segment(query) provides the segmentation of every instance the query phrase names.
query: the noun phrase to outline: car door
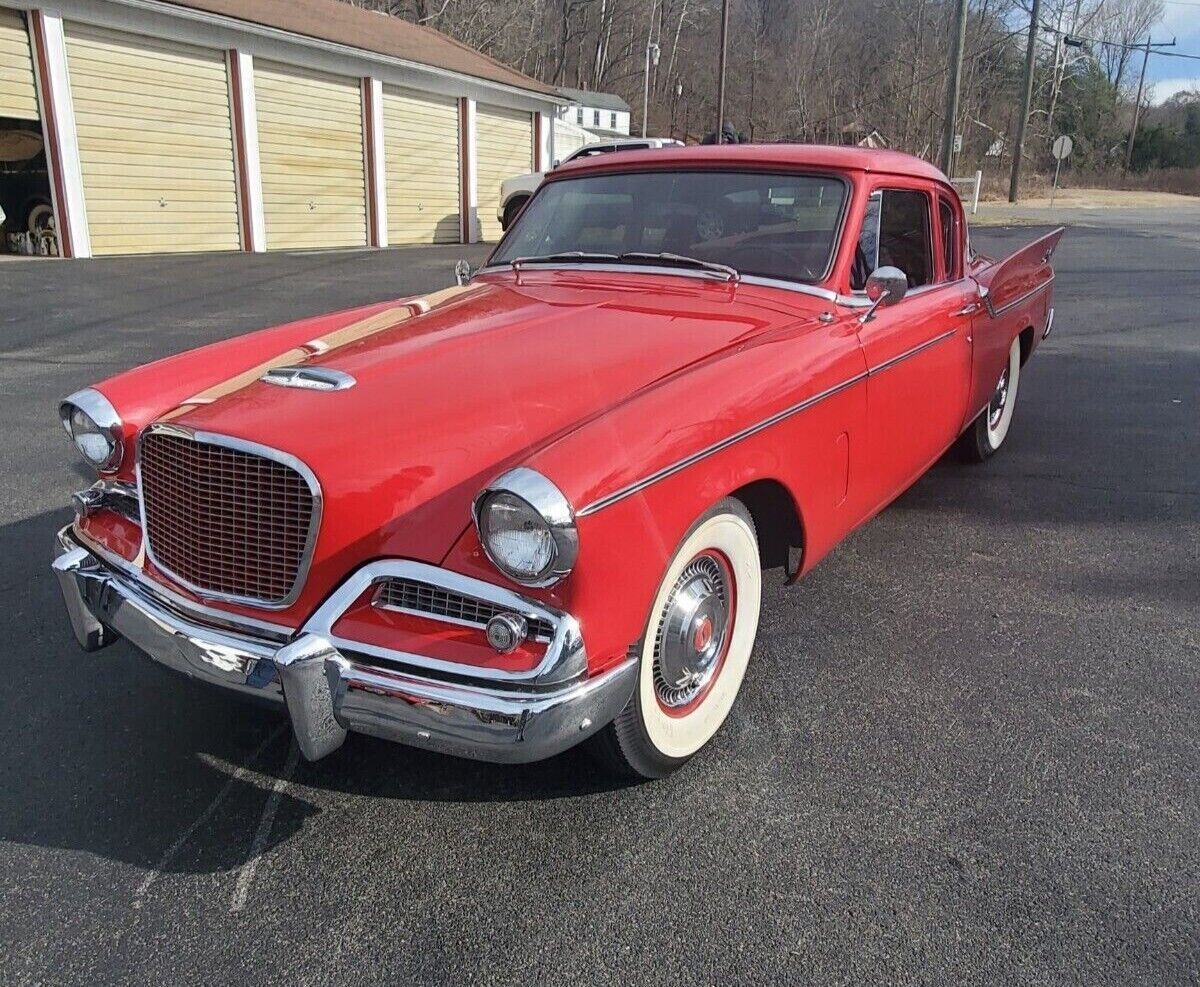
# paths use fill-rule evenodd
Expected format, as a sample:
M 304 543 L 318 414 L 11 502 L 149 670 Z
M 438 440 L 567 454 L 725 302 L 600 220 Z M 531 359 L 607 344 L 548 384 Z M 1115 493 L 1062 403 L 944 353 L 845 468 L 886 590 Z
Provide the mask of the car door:
M 958 435 L 964 416 L 971 374 L 972 320 L 980 305 L 976 285 L 962 276 L 961 221 L 952 210 L 946 230 L 939 202 L 928 185 L 898 181 L 875 187 L 867 203 L 860 232 L 858 273 L 886 265 L 900 268 L 909 280 L 908 294 L 898 303 L 880 307 L 857 328 L 868 369 L 868 495 L 875 511 L 895 497 L 940 456 Z

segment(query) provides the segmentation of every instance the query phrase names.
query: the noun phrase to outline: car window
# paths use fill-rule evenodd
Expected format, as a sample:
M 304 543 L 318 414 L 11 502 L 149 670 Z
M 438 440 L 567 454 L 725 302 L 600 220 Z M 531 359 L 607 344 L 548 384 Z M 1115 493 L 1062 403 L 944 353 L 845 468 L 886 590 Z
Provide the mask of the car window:
M 961 277 L 960 253 L 953 207 L 945 198 L 938 197 L 940 227 L 943 253 L 943 266 L 946 280 L 951 281 Z
M 673 253 L 732 266 L 744 274 L 812 283 L 823 279 L 833 253 L 845 198 L 845 184 L 836 177 L 717 171 L 672 171 L 589 175 L 546 183 L 531 201 L 488 263 L 505 263 L 517 258 L 575 251 L 621 254 L 626 252 Z
M 878 267 L 891 266 L 899 268 L 907 277 L 910 289 L 932 283 L 934 267 L 928 195 L 919 191 L 883 189 L 875 191 L 869 198 L 851 276 L 851 288 L 856 291 L 864 289 L 868 275 Z

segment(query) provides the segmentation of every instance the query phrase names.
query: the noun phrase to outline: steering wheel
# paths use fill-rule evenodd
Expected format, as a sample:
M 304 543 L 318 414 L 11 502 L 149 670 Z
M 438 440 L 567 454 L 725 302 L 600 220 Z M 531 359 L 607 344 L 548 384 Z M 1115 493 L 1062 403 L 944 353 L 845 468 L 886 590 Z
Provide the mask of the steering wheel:
M 799 266 L 804 279 L 815 280 L 819 276 L 806 265 L 799 265 L 791 250 L 775 244 L 762 243 L 758 244 L 746 244 L 732 248 L 728 259 L 732 266 L 740 269 L 744 266 L 760 266 L 770 270 L 791 270 Z M 756 255 L 774 258 L 777 262 L 758 265 L 741 259 L 743 255 Z

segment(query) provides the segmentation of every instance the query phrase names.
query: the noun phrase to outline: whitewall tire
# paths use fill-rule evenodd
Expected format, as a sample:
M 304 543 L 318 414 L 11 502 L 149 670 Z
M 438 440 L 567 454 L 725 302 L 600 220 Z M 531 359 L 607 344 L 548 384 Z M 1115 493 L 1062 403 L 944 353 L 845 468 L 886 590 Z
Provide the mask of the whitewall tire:
M 1016 337 L 1011 344 L 1007 361 L 1000 375 L 988 405 L 963 435 L 962 446 L 968 457 L 977 461 L 984 461 L 999 450 L 1009 434 L 1015 409 L 1021 369 L 1021 349 L 1020 338 Z
M 761 601 L 761 566 L 755 530 L 750 514 L 738 500 L 725 499 L 696 521 L 677 549 L 659 585 L 639 648 L 639 679 L 633 696 L 618 718 L 596 736 L 593 748 L 611 767 L 638 778 L 661 778 L 679 768 L 711 740 L 728 716 L 738 696 L 756 637 Z

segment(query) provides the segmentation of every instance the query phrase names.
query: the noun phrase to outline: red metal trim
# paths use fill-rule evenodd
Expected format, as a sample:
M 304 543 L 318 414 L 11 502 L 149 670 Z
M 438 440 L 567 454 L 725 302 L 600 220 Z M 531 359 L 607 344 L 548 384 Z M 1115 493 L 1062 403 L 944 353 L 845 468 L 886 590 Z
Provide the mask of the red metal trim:
M 470 239 L 470 187 L 471 183 L 469 145 L 468 108 L 468 101 L 466 97 L 459 97 L 458 102 L 459 124 L 459 160 L 460 182 L 460 243 L 468 243 Z
M 37 68 L 41 94 L 43 98 L 41 109 L 46 118 L 41 121 L 44 141 L 49 152 L 48 156 L 54 195 L 55 220 L 61 255 L 67 259 L 75 256 L 61 162 L 60 146 L 54 102 L 54 96 L 48 64 L 43 13 L 39 10 L 27 11 L 28 24 L 37 56 Z
M 374 247 L 379 247 L 381 242 L 376 204 L 378 191 L 376 186 L 378 181 L 377 156 L 374 126 L 374 95 L 370 77 L 363 77 L 360 81 L 362 97 L 362 106 L 367 176 L 365 185 L 366 191 L 369 244 Z
M 234 134 L 234 144 L 239 190 L 239 217 L 241 225 L 241 239 L 243 252 L 253 252 L 256 246 L 253 242 L 253 232 L 250 205 L 250 180 L 246 149 L 246 132 L 243 108 L 243 89 L 244 81 L 241 75 L 237 49 L 229 49 L 227 53 L 227 62 L 229 71 Z

